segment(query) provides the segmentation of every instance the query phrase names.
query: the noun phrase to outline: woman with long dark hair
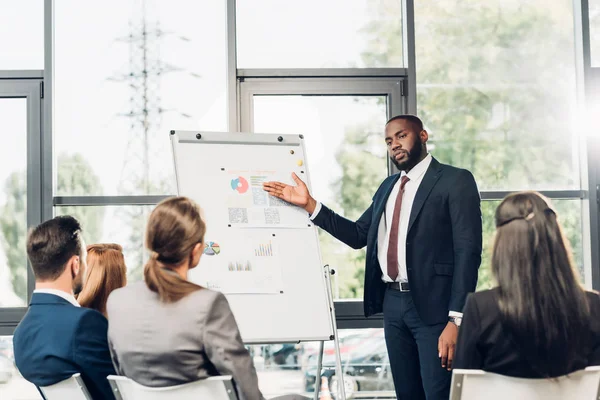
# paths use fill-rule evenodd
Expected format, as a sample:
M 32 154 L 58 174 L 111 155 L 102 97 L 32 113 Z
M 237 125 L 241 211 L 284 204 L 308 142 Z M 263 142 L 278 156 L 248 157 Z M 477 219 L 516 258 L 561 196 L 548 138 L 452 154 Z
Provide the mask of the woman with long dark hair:
M 507 196 L 496 210 L 495 221 L 497 229 L 493 251 L 491 270 L 497 284 L 496 288 L 471 294 L 467 299 L 456 349 L 454 368 L 479 369 L 515 377 L 536 378 L 557 377 L 593 365 L 600 365 L 600 297 L 595 293 L 585 291 L 580 284 L 574 268 L 568 242 L 564 237 L 556 213 L 551 207 L 548 200 L 537 192 L 519 192 Z

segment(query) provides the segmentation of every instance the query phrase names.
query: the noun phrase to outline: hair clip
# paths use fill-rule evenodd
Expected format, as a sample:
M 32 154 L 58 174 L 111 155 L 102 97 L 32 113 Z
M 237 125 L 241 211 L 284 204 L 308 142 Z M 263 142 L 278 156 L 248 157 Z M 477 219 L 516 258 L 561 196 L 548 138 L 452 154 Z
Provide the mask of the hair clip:
M 527 215 L 524 219 L 528 221 L 534 218 L 535 215 L 532 211 L 531 213 Z

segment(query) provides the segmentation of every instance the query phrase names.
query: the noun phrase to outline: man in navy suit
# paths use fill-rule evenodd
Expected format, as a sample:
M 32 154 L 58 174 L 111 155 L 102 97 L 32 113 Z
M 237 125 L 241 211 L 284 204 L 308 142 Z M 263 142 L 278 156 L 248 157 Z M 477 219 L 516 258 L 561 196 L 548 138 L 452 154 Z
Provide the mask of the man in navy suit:
M 52 385 L 70 377 L 76 373 L 80 373 L 89 392 L 94 399 L 114 399 L 111 389 L 106 377 L 115 374 L 107 343 L 107 321 L 102 314 L 94 310 L 80 307 L 74 297 L 81 289 L 86 268 L 85 259 L 85 248 L 81 235 L 81 226 L 75 218 L 68 216 L 61 216 L 45 222 L 30 231 L 27 242 L 27 253 L 36 278 L 36 285 L 28 311 L 14 333 L 13 339 L 15 362 L 23 377 L 38 387 Z
M 356 250 L 367 246 L 364 290 L 364 309 L 366 317 L 383 311 L 385 335 L 397 398 L 411 400 L 448 400 L 449 394 L 452 362 L 463 308 L 467 294 L 475 290 L 482 249 L 482 223 L 479 192 L 472 174 L 468 171 L 439 163 L 427 151 L 428 134 L 419 118 L 411 115 L 400 115 L 389 120 L 385 127 L 385 140 L 391 161 L 401 172 L 385 178 L 375 194 L 371 205 L 357 221 L 351 221 L 338 215 L 312 197 L 304 183 L 293 173 L 297 187 L 273 181 L 265 183 L 263 188 L 272 195 L 304 208 L 314 223 Z

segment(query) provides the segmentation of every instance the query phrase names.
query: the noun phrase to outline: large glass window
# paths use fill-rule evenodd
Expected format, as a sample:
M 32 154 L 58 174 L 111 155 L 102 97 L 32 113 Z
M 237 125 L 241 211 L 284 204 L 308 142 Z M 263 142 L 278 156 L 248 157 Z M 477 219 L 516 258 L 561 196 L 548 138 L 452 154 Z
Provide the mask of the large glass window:
M 370 206 L 373 195 L 387 174 L 387 157 L 382 128 L 387 120 L 386 96 L 304 96 L 296 95 L 278 96 L 258 95 L 253 98 L 254 110 L 254 133 L 302 133 L 306 139 L 307 165 L 309 171 L 313 196 L 340 214 L 355 221 Z M 319 229 L 322 260 L 336 270 L 333 280 L 333 294 L 335 299 L 346 298 L 362 298 L 363 288 L 365 251 L 352 249 L 324 231 Z
M 13 344 L 12 336 L 0 336 L 0 397 L 4 400 L 37 400 L 42 398 L 35 386 L 23 378 L 18 371 L 14 363 Z
M 600 0 L 588 0 L 589 8 L 590 37 L 591 57 L 591 63 L 593 67 L 600 67 Z
M 170 1 L 112 0 L 94 4 L 73 0 L 56 1 L 54 22 L 55 40 L 54 93 L 55 149 L 58 177 L 55 195 L 138 195 L 175 193 L 175 187 L 169 138 L 169 130 L 226 130 L 226 34 L 224 1 Z M 60 186 L 63 171 L 80 171 L 80 180 L 87 182 L 83 188 L 78 184 Z
M 302 342 L 295 344 L 274 344 L 249 346 L 257 371 L 261 390 L 266 398 L 293 393 L 302 394 L 313 398 L 315 387 L 322 392 L 327 390 L 336 398 L 339 382 L 335 368 L 335 354 L 333 341 L 326 341 L 324 347 L 323 368 L 317 374 L 317 362 L 321 342 Z M 339 330 L 340 351 L 346 399 L 358 398 L 394 398 L 394 389 L 390 367 L 382 329 L 361 329 L 357 330 Z
M 133 281 L 141 279 L 143 275 L 143 267 L 147 259 L 147 254 L 144 244 L 144 238 L 147 219 L 154 206 L 135 206 L 65 206 L 55 207 L 55 215 L 72 215 L 80 221 L 83 229 L 83 236 L 86 244 L 103 243 L 116 243 L 122 245 L 128 272 L 128 280 Z
M 5 0 L 0 0 L 0 70 L 44 70 L 44 0 L 21 0 L 17 1 Z
M 27 98 L 4 98 L 0 96 L 0 138 L 3 144 L 0 148 L 0 307 L 10 307 L 25 306 L 27 301 L 27 260 L 25 244 L 27 232 Z
M 573 260 L 578 271 L 581 282 L 585 281 L 583 257 L 582 230 L 582 204 L 581 200 L 550 200 L 557 213 L 559 222 L 561 224 L 565 238 L 569 241 L 573 255 Z M 478 290 L 490 288 L 495 284 L 491 274 L 491 260 L 494 237 L 495 237 L 495 222 L 494 217 L 496 209 L 501 201 L 482 201 L 483 231 L 483 245 L 482 262 L 479 271 Z
M 415 2 L 415 14 L 418 111 L 430 133 L 429 150 L 441 161 L 473 171 L 481 190 L 560 189 L 580 188 L 579 133 L 574 122 L 577 116 L 576 92 L 575 37 L 573 22 L 573 2 L 569 0 L 513 2 L 500 1 L 470 2 L 451 0 L 426 0 Z
M 347 68 L 378 67 L 403 67 L 402 0 L 375 1 L 371 0 L 307 0 L 299 2 L 272 0 L 237 0 L 236 26 L 237 30 L 237 52 L 238 68 Z M 381 35 L 379 30 L 384 30 L 385 34 Z

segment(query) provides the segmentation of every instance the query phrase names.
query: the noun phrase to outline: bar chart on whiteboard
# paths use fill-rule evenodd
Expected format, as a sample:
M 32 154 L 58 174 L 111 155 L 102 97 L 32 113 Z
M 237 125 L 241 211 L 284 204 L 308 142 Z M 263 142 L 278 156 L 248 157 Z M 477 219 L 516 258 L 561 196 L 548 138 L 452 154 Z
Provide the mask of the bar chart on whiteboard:
M 277 237 L 270 232 L 254 233 L 250 237 L 242 231 L 232 229 L 223 237 L 211 237 L 210 229 L 206 236 L 211 239 L 205 241 L 205 248 L 198 267 L 190 271 L 191 278 L 197 283 L 208 288 L 231 294 L 279 294 L 284 291 L 281 268 L 282 261 L 277 250 Z

